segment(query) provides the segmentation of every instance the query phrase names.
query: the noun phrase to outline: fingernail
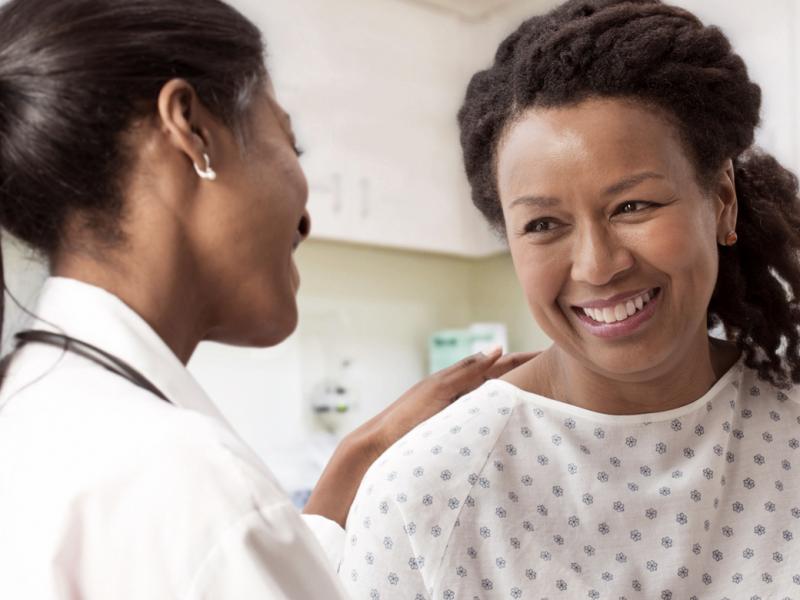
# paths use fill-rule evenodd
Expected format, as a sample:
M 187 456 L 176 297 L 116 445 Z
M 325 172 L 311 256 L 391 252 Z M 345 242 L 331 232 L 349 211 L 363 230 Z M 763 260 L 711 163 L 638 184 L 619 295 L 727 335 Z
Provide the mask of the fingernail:
M 482 350 L 481 353 L 485 356 L 491 356 L 497 354 L 501 354 L 502 352 L 502 346 L 500 345 L 495 345 L 486 350 Z

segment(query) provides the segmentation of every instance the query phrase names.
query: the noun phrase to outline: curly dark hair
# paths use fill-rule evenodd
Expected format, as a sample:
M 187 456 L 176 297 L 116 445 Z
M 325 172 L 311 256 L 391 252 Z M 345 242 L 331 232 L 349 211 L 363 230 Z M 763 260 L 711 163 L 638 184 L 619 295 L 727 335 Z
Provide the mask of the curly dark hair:
M 458 117 L 466 172 L 472 188 L 473 202 L 495 228 L 505 230 L 497 188 L 495 167 L 497 143 L 511 122 L 529 108 L 572 105 L 591 97 L 614 97 L 631 99 L 660 109 L 677 128 L 701 186 L 706 189 L 726 160 L 733 159 L 739 208 L 736 245 L 719 249 L 719 276 L 708 309 L 708 328 L 722 324 L 728 337 L 743 352 L 746 366 L 756 369 L 760 378 L 780 387 L 800 382 L 800 263 L 800 203 L 797 177 L 764 152 L 752 147 L 761 101 L 760 88 L 749 80 L 745 64 L 718 28 L 704 25 L 693 13 L 655 0 L 570 0 L 544 15 L 527 20 L 499 46 L 492 66 L 473 75 Z

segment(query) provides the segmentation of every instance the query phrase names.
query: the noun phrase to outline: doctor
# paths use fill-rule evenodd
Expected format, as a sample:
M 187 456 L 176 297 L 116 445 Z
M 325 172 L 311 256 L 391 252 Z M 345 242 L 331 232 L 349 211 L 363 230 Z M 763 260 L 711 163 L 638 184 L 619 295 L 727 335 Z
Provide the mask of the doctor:
M 333 599 L 342 597 L 336 575 L 311 529 L 333 553 L 344 543 L 341 528 L 362 475 L 377 456 L 403 434 L 465 392 L 527 357 L 478 356 L 422 382 L 380 415 L 350 435 L 338 449 L 307 507 L 317 518 L 308 528 L 265 468 L 229 427 L 184 366 L 201 340 L 262 347 L 278 344 L 294 330 L 297 320 L 295 296 L 300 281 L 291 255 L 309 233 L 306 181 L 298 163 L 290 120 L 276 100 L 263 62 L 263 46 L 258 30 L 232 8 L 217 0 L 13 0 L 0 8 L 0 225 L 48 257 L 53 276 L 45 282 L 32 327 L 20 335 L 18 350 L 6 361 L 0 395 L 0 597 L 43 599 Z

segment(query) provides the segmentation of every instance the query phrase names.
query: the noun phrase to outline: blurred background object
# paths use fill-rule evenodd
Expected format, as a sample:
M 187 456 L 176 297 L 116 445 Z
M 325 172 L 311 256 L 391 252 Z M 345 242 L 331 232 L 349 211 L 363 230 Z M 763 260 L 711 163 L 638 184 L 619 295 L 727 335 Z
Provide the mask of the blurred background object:
M 298 298 L 301 320 L 297 332 L 282 345 L 269 349 L 238 348 L 202 343 L 189 364 L 190 369 L 240 433 L 267 460 L 298 505 L 302 505 L 339 438 L 386 406 L 428 373 L 488 344 L 499 343 L 511 351 L 543 349 L 549 342 L 531 319 L 503 241 L 490 231 L 472 204 L 462 165 L 455 116 L 472 73 L 490 63 L 499 42 L 525 18 L 546 11 L 558 3 L 547 0 L 231 0 L 233 4 L 263 29 L 268 45 L 268 64 L 279 99 L 292 116 L 310 186 L 311 239 L 300 247 L 296 257 L 303 280 Z M 764 92 L 763 121 L 757 140 L 791 168 L 800 172 L 800 4 L 794 0 L 677 0 L 705 20 L 719 25 L 729 36 Z M 23 307 L 32 307 L 46 270 L 41 261 L 6 236 L 3 240 L 7 287 Z M 3 351 L 27 316 L 8 299 Z
M 448 367 L 465 358 L 478 352 L 486 353 L 495 347 L 503 348 L 504 353 L 508 351 L 507 329 L 504 323 L 473 323 L 468 328 L 443 330 L 435 332 L 429 339 L 428 353 L 429 359 L 429 374 Z

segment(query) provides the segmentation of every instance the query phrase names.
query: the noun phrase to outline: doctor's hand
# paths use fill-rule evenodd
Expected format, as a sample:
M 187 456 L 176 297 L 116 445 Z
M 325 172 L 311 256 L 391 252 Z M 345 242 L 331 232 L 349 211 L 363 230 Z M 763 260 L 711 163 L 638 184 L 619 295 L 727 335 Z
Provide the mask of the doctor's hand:
M 411 388 L 402 396 L 375 417 L 357 429 L 351 434 L 370 455 L 374 461 L 389 447 L 416 426 L 444 409 L 460 397 L 476 389 L 489 379 L 500 377 L 509 371 L 533 358 L 539 353 L 522 353 L 502 355 L 502 350 L 498 348 L 487 353 L 478 353 L 463 360 L 424 379 Z
M 334 453 L 304 509 L 304 513 L 321 515 L 337 522 L 344 527 L 348 512 L 364 474 L 372 463 L 389 447 L 416 426 L 447 407 L 460 397 L 476 389 L 488 379 L 497 378 L 535 357 L 539 353 L 519 353 L 503 355 L 500 348 L 485 354 L 477 353 L 452 366 L 431 375 L 412 387 L 397 400 L 377 415 L 346 436 Z

